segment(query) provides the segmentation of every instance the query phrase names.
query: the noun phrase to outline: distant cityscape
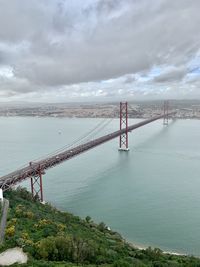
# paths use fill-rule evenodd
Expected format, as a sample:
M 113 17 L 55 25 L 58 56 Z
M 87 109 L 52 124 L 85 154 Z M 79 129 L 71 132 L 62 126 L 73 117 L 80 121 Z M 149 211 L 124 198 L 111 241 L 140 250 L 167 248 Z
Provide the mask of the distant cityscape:
M 115 118 L 119 117 L 119 103 L 115 102 L 116 103 L 57 103 L 55 104 L 51 103 L 47 104 L 43 103 L 7 103 L 9 104 L 4 103 L 0 104 L 0 116 L 20 116 L 43 117 L 63 117 L 74 118 L 72 117 L 81 118 L 104 118 L 108 117 L 111 118 Z M 149 118 L 163 113 L 163 101 L 157 101 L 143 101 L 129 102 L 129 118 Z M 173 111 L 177 111 L 175 117 L 182 119 L 200 119 L 200 100 L 171 100 L 169 103 L 169 112 Z

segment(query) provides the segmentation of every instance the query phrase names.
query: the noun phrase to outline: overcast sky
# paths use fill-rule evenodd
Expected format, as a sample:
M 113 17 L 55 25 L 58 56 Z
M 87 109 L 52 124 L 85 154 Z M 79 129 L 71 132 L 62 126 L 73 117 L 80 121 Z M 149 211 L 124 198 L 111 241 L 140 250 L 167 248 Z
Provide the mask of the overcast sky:
M 0 101 L 30 101 L 49 102 L 88 101 L 129 99 L 200 98 L 200 0 L 0 0 Z

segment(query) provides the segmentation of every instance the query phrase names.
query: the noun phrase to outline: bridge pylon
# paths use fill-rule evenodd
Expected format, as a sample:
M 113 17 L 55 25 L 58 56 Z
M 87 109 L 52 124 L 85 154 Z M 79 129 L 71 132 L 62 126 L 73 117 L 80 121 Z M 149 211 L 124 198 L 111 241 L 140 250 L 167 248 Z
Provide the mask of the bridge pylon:
M 29 165 L 33 168 L 35 172 L 33 177 L 31 177 L 31 189 L 32 197 L 34 198 L 38 198 L 42 203 L 43 201 L 43 192 L 42 175 L 46 173 L 42 170 L 40 165 L 35 165 L 34 163 L 30 162 Z
M 120 102 L 120 130 L 125 129 L 125 132 L 119 136 L 119 150 L 122 151 L 127 151 L 129 150 L 128 145 L 128 103 L 126 102 Z
M 168 125 L 169 115 L 168 116 L 169 110 L 169 102 L 170 101 L 166 100 L 164 102 L 164 114 L 163 121 L 163 125 Z

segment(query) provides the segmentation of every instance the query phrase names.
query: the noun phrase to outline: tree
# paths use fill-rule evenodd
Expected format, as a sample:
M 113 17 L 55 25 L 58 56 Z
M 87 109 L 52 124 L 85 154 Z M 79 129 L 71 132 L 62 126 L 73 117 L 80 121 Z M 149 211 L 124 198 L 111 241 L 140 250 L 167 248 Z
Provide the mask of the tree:
M 40 259 L 41 258 L 47 260 L 57 260 L 57 257 L 58 251 L 55 244 L 55 239 L 53 237 L 49 237 L 44 239 L 43 239 L 37 243 L 37 251 Z
M 122 259 L 118 259 L 120 260 L 115 261 L 113 265 L 113 267 L 130 267 L 131 265 L 126 261 Z
M 88 223 L 91 221 L 91 217 L 90 216 L 86 216 L 85 221 L 86 219 L 87 224 Z
M 72 241 L 70 237 L 57 236 L 55 239 L 55 244 L 57 251 L 58 249 L 57 260 L 61 261 L 66 260 L 71 261 L 72 259 Z
M 107 228 L 105 223 L 104 222 L 100 222 L 102 223 L 99 223 L 98 228 L 101 232 L 104 232 Z

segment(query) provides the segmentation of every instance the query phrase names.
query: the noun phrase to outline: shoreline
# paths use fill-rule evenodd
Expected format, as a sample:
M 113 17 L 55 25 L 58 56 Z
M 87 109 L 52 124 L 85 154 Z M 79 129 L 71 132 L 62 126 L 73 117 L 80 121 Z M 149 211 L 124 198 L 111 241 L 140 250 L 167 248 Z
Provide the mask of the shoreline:
M 121 233 L 116 230 L 117 234 L 118 232 L 122 237 L 124 241 L 124 242 L 128 243 L 128 244 L 136 249 L 141 250 L 145 250 L 149 248 L 150 246 L 153 249 L 157 248 L 161 250 L 163 254 L 167 254 L 177 256 L 188 256 L 186 257 L 193 256 L 199 258 L 200 258 L 200 256 L 196 256 L 183 253 L 179 252 L 164 250 L 163 250 L 158 246 L 145 245 L 136 243 L 129 240 L 124 237 L 123 236 Z M 68 211 L 62 210 L 60 209 L 53 204 L 49 202 L 50 206 L 51 205 L 61 212 L 65 213 L 66 212 Z M 108 227 L 110 231 L 116 231 L 111 228 L 109 227 Z M 85 219 L 81 217 L 79 217 L 82 219 Z M 41 203 L 44 204 L 46 203 Z M 78 216 L 80 215 L 75 215 Z
M 122 236 L 123 240 L 131 246 L 135 248 L 136 249 L 141 250 L 145 250 L 149 248 L 150 246 L 153 249 L 157 248 L 161 250 L 163 254 L 167 254 L 181 256 L 190 256 L 189 254 L 185 254 L 180 252 L 170 251 L 163 250 L 159 247 L 155 247 L 150 245 L 146 246 L 145 245 L 136 243 L 129 240 L 124 237 L 123 236 L 120 232 L 116 231 L 117 232 L 118 233 Z M 50 206 L 51 205 L 61 212 L 62 212 L 64 213 L 68 211 L 62 210 L 60 209 L 53 204 L 49 202 Z M 115 231 L 112 228 L 108 227 L 110 229 L 108 230 Z M 79 217 L 82 219 L 85 219 L 81 217 Z M 42 203 L 42 204 L 46 204 L 44 203 L 46 202 Z M 196 256 L 194 257 L 198 257 L 198 258 L 200 257 Z M 80 215 L 75 215 L 78 216 Z
M 58 116 L 40 115 L 0 115 L 0 118 L 17 118 L 15 117 L 22 118 L 47 118 L 70 119 L 107 119 L 119 119 L 119 117 L 103 116 L 99 116 L 95 117 L 91 116 Z M 200 120 L 200 117 L 175 117 L 172 119 L 179 120 Z M 149 118 L 153 118 L 150 116 L 148 117 L 129 117 L 129 119 L 135 119 L 144 120 Z
M 150 247 L 153 249 L 157 248 L 161 250 L 163 254 L 167 254 L 179 256 L 188 256 L 190 255 L 179 252 L 171 251 L 162 250 L 160 247 L 155 247 L 148 245 L 150 246 L 147 246 L 139 244 L 133 242 L 127 241 L 127 243 L 137 249 L 141 250 L 145 250 L 149 248 Z M 195 257 L 197 257 L 196 255 Z

